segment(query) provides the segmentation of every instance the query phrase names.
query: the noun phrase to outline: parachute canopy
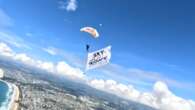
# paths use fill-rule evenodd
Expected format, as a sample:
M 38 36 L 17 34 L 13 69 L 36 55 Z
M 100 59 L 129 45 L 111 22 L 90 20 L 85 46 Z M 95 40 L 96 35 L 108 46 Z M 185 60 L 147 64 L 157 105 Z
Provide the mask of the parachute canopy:
M 98 38 L 99 36 L 99 34 L 95 28 L 91 27 L 84 27 L 80 29 L 81 32 L 85 32 L 90 34 L 91 35 L 93 36 L 91 37 Z

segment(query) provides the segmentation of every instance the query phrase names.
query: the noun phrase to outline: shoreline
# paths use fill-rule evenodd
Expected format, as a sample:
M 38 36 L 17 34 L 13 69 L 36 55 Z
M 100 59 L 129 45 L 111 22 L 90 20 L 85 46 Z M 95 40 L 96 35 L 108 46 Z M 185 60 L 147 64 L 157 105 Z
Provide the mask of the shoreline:
M 20 95 L 19 88 L 14 84 L 8 83 L 11 87 L 13 92 L 11 98 L 11 100 L 8 107 L 9 110 L 18 110 L 19 106 L 18 102 L 19 98 L 19 93 Z
M 11 85 L 7 82 L 1 79 L 0 80 L 0 81 L 4 83 L 8 86 L 8 90 L 6 94 L 6 101 L 5 99 L 3 103 L 2 101 L 2 106 L 1 104 L 0 109 L 4 110 L 9 108 L 10 102 L 12 102 L 8 100 L 10 100 L 10 95 L 12 91 Z
M 16 85 L 6 81 L 0 79 L 0 81 L 1 81 L 7 84 L 9 89 L 7 95 L 8 93 L 9 95 L 11 91 L 11 94 L 10 96 L 8 95 L 9 99 L 7 99 L 11 101 L 9 103 L 8 101 L 7 109 L 10 110 L 18 110 L 19 106 L 19 103 L 18 102 L 20 97 L 20 93 L 19 89 Z
M 15 84 L 11 84 L 13 88 L 13 92 L 12 97 L 9 108 L 9 110 L 18 110 L 19 106 L 18 100 L 19 102 L 19 96 L 20 94 L 19 89 Z

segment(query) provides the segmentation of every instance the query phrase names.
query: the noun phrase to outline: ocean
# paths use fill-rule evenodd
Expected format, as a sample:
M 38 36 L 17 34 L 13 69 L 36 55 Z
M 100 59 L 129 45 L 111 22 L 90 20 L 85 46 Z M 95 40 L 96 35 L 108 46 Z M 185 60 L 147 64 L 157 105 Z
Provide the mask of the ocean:
M 11 97 L 10 97 L 13 91 L 12 90 L 8 85 L 8 84 L 0 80 L 0 110 L 7 110 L 5 109 L 9 108 L 9 104 L 11 99 Z

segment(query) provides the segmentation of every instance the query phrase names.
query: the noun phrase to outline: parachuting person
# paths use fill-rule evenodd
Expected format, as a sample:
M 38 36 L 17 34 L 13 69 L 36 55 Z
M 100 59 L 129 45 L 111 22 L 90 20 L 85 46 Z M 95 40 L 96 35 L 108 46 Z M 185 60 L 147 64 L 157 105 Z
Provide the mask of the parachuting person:
M 84 27 L 80 29 L 81 32 L 85 32 L 89 34 L 94 38 L 95 38 L 95 39 L 99 37 L 99 34 L 95 28 L 91 27 Z M 88 43 L 86 46 L 86 51 L 89 52 L 90 46 Z
M 86 51 L 89 52 L 89 48 L 90 48 L 89 44 L 86 44 Z

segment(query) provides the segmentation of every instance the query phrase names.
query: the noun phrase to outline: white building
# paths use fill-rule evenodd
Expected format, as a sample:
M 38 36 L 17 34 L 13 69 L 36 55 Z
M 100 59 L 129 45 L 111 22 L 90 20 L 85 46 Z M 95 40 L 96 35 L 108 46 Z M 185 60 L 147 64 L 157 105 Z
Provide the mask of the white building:
M 3 69 L 0 68 L 0 78 L 1 80 L 4 76 L 4 72 Z

